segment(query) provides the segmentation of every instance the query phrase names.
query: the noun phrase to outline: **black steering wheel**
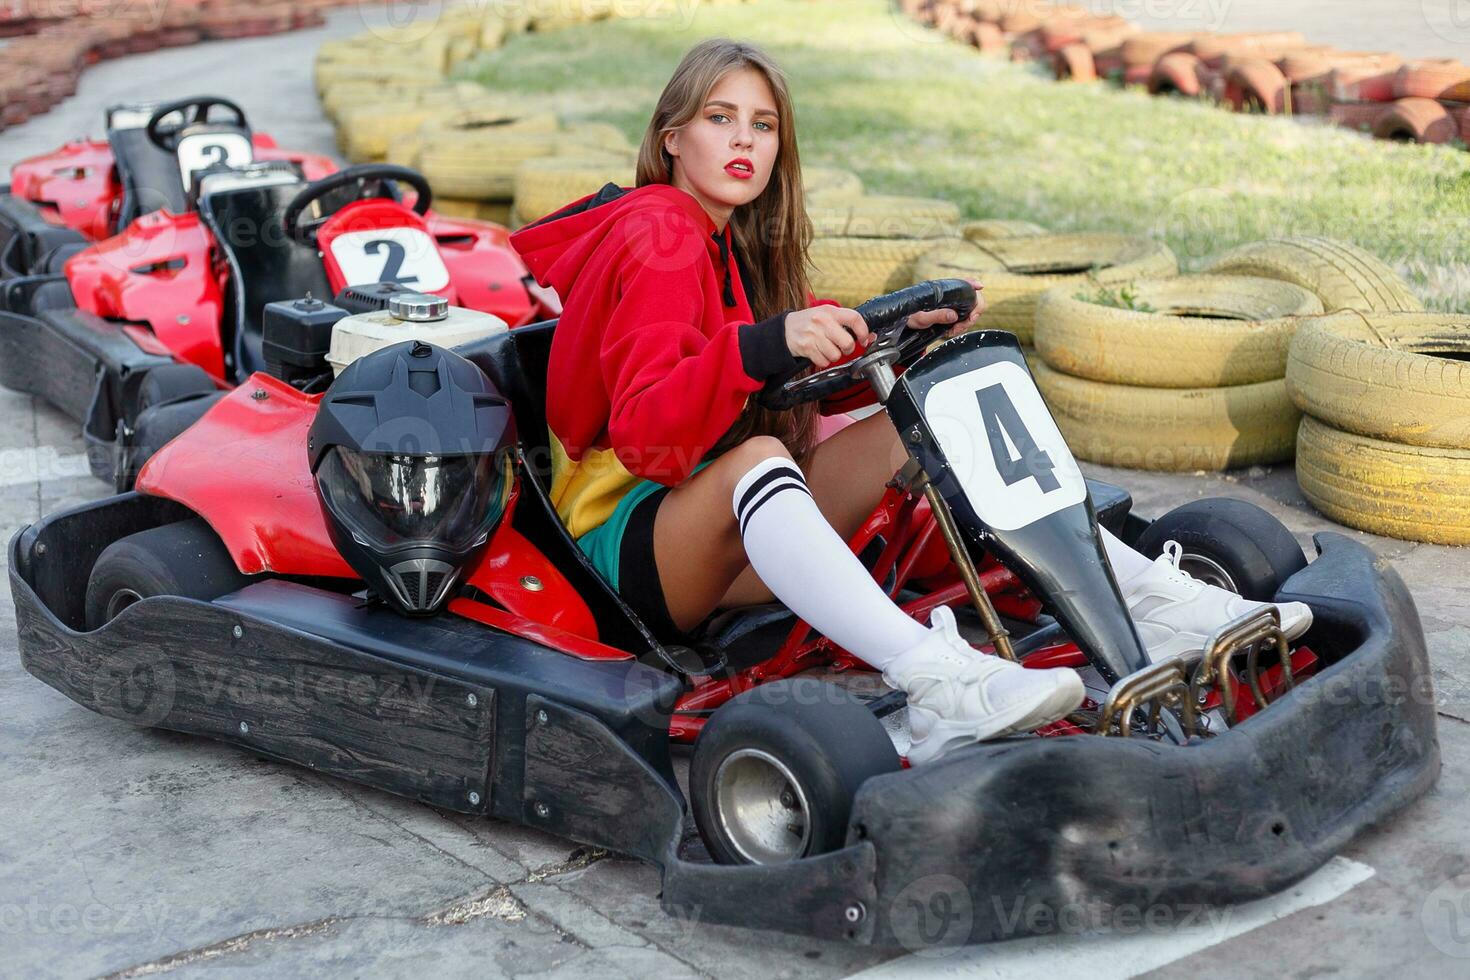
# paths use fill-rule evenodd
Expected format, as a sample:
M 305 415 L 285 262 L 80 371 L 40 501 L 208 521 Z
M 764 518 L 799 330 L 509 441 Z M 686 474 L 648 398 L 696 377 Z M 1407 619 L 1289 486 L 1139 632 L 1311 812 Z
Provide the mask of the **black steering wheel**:
M 417 192 L 413 210 L 420 215 L 425 214 L 432 203 L 432 191 L 426 178 L 420 172 L 399 165 L 370 163 L 351 166 L 313 182 L 301 190 L 287 205 L 283 213 L 282 223 L 285 234 L 292 241 L 301 236 L 309 243 L 315 243 L 317 231 L 337 211 L 351 203 L 385 195 L 385 186 L 391 182 L 402 182 Z M 346 188 L 351 189 L 321 209 L 321 213 L 307 223 L 300 218 L 306 209 L 334 192 Z
M 196 96 L 163 104 L 156 109 L 147 122 L 145 131 L 149 141 L 159 148 L 170 153 L 177 151 L 179 137 L 183 130 L 197 124 L 211 122 L 211 110 L 217 107 L 225 110 L 233 117 L 227 121 L 229 125 L 248 130 L 248 126 L 243 109 L 231 100 L 212 96 Z M 165 126 L 165 120 L 173 114 L 180 114 L 181 120 Z
M 823 400 L 845 391 L 862 378 L 865 370 L 877 361 L 887 361 L 897 366 L 907 366 L 917 359 L 936 338 L 942 323 L 925 329 L 908 326 L 908 318 L 913 314 L 941 309 L 954 310 L 960 322 L 969 316 L 976 304 L 975 288 L 964 278 L 925 281 L 869 300 L 855 308 L 868 325 L 873 336 L 866 350 L 857 358 L 819 370 L 803 377 L 798 375 L 812 366 L 807 358 L 798 358 L 796 367 L 769 380 L 757 397 L 761 405 L 774 410 L 786 410 L 805 403 Z

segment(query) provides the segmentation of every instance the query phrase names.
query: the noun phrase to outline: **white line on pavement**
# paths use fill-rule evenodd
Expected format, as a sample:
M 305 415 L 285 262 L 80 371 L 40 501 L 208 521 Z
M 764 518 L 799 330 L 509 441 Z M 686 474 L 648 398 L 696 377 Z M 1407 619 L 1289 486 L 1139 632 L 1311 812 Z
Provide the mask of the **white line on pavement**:
M 1373 867 L 1337 856 L 1308 878 L 1283 893 L 1251 903 L 1206 911 L 1199 923 L 1163 931 L 1145 927 L 1130 935 L 1111 933 L 1035 937 L 992 945 L 967 947 L 948 955 L 908 955 L 852 975 L 870 980 L 906 980 L 910 978 L 950 978 L 960 980 L 1051 980 L 1071 974 L 1087 976 L 1092 980 L 1123 980 L 1158 968 L 1302 910 L 1330 902 L 1375 874 Z
M 0 449 L 0 488 L 56 479 L 71 478 L 89 475 L 90 471 L 85 454 L 62 455 L 54 446 L 31 447 Z

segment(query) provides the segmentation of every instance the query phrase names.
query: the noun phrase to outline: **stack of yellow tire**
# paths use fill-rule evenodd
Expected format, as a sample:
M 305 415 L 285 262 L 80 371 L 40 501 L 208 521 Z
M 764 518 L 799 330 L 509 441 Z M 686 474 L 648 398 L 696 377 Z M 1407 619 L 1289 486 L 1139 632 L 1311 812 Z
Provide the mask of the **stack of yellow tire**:
M 432 26 L 415 23 L 399 28 L 383 28 L 323 44 L 316 53 L 315 82 L 325 112 L 336 126 L 341 149 L 353 163 L 384 160 L 393 137 L 417 131 L 425 122 L 466 111 L 499 111 L 507 113 L 526 111 L 525 100 L 501 98 L 478 84 L 449 81 L 448 75 L 456 66 L 484 51 L 499 48 L 507 36 L 526 28 L 525 15 L 502 14 L 494 4 L 447 8 Z
M 849 307 L 912 283 L 914 261 L 943 242 L 961 242 L 959 208 L 949 201 L 918 197 L 864 194 L 856 177 L 835 171 L 814 174 L 812 167 L 803 171 L 807 192 L 807 207 L 815 235 L 808 251 L 810 284 L 815 296 L 834 299 Z
M 1036 303 L 1034 377 L 1071 449 L 1079 458 L 1107 465 L 1161 471 L 1219 470 L 1291 459 L 1300 415 L 1287 395 L 1284 379 L 1289 342 L 1301 317 L 1322 313 L 1322 302 L 1305 288 L 1277 280 L 1242 276 L 1190 275 L 1107 286 L 1074 284 L 1049 290 Z
M 911 282 L 954 277 L 979 279 L 984 285 L 987 310 L 983 323 L 986 328 L 1007 330 L 1015 333 L 1024 347 L 1033 344 L 1037 306 L 1043 294 L 1054 288 L 1088 289 L 1120 284 L 1137 279 L 1171 277 L 1179 271 L 1176 257 L 1166 245 L 1148 238 L 1112 233 L 1044 234 L 1032 224 L 1012 222 L 974 222 L 964 227 L 962 238 L 939 243 L 919 256 L 914 265 Z
M 1402 539 L 1459 545 L 1470 544 L 1470 316 L 1419 312 L 1369 312 L 1347 311 L 1304 322 L 1291 346 L 1286 380 L 1292 398 L 1304 413 L 1298 441 L 1296 470 L 1299 486 L 1311 504 L 1331 520 L 1366 531 Z

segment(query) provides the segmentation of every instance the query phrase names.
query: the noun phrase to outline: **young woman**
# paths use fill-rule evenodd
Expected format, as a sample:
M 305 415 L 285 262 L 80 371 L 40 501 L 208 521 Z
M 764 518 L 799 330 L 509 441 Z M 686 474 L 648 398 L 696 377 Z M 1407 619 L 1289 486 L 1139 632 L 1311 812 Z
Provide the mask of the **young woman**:
M 547 409 L 552 451 L 552 500 L 591 561 L 656 633 L 673 640 L 719 610 L 778 599 L 814 628 L 872 665 L 908 694 L 913 763 L 930 761 L 956 745 L 1038 727 L 1073 711 L 1084 696 L 1080 678 L 1071 670 L 1030 670 L 975 651 L 959 636 L 949 608 L 935 609 L 928 629 L 898 610 L 844 543 L 870 513 L 906 456 L 888 416 L 877 413 L 817 443 L 815 405 L 777 414 L 760 408 L 750 397 L 802 356 L 822 368 L 868 343 L 868 328 L 855 311 L 812 301 L 805 272 L 811 228 L 805 213 L 793 107 L 782 72 L 762 51 L 747 44 L 716 38 L 689 50 L 662 93 L 640 148 L 635 190 L 609 187 L 519 231 L 511 240 L 539 281 L 560 293 L 564 306 L 550 354 Z M 1153 563 L 1109 536 L 1109 558 L 1131 604 L 1149 611 L 1135 618 L 1153 655 L 1201 647 L 1210 630 L 1255 605 L 1182 575 L 1165 557 Z M 910 319 L 915 326 L 968 329 L 983 310 L 983 300 L 965 323 L 945 310 Z M 1283 611 L 1291 629 L 1300 634 L 1311 618 L 1304 608 Z

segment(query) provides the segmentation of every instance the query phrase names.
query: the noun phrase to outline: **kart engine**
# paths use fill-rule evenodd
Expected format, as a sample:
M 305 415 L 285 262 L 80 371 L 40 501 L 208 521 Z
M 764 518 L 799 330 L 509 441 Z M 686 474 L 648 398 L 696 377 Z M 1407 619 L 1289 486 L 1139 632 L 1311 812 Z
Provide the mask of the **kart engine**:
M 269 373 L 304 391 L 322 388 L 355 359 L 380 348 L 409 340 L 421 340 L 449 349 L 509 329 L 504 320 L 487 313 L 451 306 L 441 297 L 409 291 L 394 282 L 344 288 L 330 304 L 312 297 L 266 304 L 263 320 L 263 353 Z

